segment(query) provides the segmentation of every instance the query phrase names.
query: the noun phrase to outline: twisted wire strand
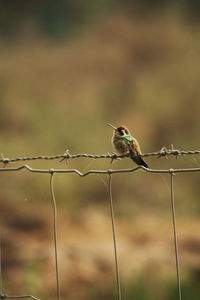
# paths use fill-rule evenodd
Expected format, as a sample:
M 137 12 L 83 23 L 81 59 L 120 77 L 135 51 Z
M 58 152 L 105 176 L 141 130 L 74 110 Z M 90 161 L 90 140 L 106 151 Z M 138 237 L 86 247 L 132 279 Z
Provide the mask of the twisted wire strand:
M 60 155 L 46 156 L 22 157 L 12 158 L 5 158 L 2 153 L 1 156 L 0 161 L 4 164 L 12 163 L 22 161 L 43 160 L 55 160 L 60 159 L 60 162 L 64 160 L 80 158 L 85 158 L 100 159 L 102 158 L 107 159 L 111 159 L 111 161 L 122 158 L 129 157 L 129 154 L 123 155 L 118 155 L 115 153 L 110 153 L 99 155 L 85 154 L 87 153 L 79 154 L 73 154 L 71 155 L 68 150 L 63 154 Z M 158 158 L 162 157 L 166 157 L 170 155 L 172 155 L 176 157 L 183 155 L 195 155 L 200 154 L 200 150 L 189 151 L 185 151 L 176 149 L 174 149 L 173 145 L 171 145 L 171 149 L 167 149 L 166 147 L 162 147 L 160 151 L 141 154 L 141 157 L 146 157 L 155 156 Z

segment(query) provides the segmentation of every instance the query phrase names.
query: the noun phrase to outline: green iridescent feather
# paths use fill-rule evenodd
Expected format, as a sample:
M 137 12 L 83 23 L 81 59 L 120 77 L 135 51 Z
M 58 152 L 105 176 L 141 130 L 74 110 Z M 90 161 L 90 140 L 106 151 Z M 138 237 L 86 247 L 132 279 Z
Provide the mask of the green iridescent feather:
M 127 135 L 124 137 L 123 138 L 124 141 L 128 146 L 130 143 L 133 139 L 131 135 Z

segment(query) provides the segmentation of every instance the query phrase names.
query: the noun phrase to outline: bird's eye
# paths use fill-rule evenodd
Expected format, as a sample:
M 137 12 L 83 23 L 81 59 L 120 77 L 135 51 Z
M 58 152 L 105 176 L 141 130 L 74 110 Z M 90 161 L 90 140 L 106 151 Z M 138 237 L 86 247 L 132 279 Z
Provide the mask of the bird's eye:
M 125 135 L 125 131 L 124 127 L 120 126 L 122 127 L 118 127 L 117 130 L 119 134 L 119 135 L 124 136 Z
M 124 136 L 125 134 L 124 130 L 120 130 L 119 132 L 121 136 Z
M 128 130 L 126 128 L 125 133 L 128 134 Z
M 119 133 L 122 137 L 124 134 L 123 130 L 120 129 L 119 132 Z

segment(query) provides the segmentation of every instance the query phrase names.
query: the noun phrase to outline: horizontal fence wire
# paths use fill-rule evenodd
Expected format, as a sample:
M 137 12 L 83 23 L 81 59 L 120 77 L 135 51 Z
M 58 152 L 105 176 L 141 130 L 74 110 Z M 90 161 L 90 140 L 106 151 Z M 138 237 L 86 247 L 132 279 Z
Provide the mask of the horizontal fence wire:
M 27 295 L 15 296 L 1 295 L 0 294 L 0 299 L 29 299 L 40 300 L 40 299 L 35 297 L 31 295 Z
M 200 172 L 200 168 L 194 168 L 174 169 L 173 168 L 167 169 L 152 169 L 146 168 L 143 166 L 138 166 L 134 168 L 122 169 L 116 169 L 96 170 L 90 170 L 83 173 L 76 169 L 52 169 L 54 168 L 48 169 L 38 169 L 33 168 L 28 165 L 21 165 L 23 166 L 16 167 L 12 167 L 8 168 L 4 167 L 5 168 L 0 168 L 0 172 L 5 172 L 20 171 L 24 169 L 34 173 L 50 173 L 48 174 L 57 173 L 75 173 L 81 177 L 84 177 L 91 174 L 110 174 L 127 173 L 131 173 L 142 169 L 146 172 L 151 173 L 158 173 L 162 174 L 162 173 L 166 174 L 177 173 L 196 172 Z
M 176 268 L 179 300 L 181 300 L 181 290 L 180 275 L 178 253 L 178 248 L 175 217 L 174 192 L 174 188 L 173 177 L 176 173 L 199 172 L 200 168 L 168 169 L 154 169 L 146 168 L 143 166 L 138 166 L 134 168 L 124 169 L 91 170 L 87 171 L 83 173 L 76 169 L 38 169 L 33 168 L 26 164 L 18 167 L 8 167 L 8 164 L 21 161 L 42 160 L 42 159 L 46 160 L 61 159 L 60 161 L 76 158 L 109 158 L 111 161 L 130 156 L 128 155 L 118 155 L 114 153 L 110 153 L 103 155 L 79 154 L 71 155 L 68 150 L 62 155 L 44 156 L 9 158 L 4 158 L 3 154 L 1 154 L 0 162 L 4 165 L 0 168 L 0 172 L 12 172 L 24 170 L 27 170 L 34 173 L 45 173 L 50 174 L 50 188 L 54 217 L 54 237 L 55 259 L 56 270 L 57 288 L 57 299 L 60 300 L 60 285 L 59 281 L 58 258 L 57 236 L 56 213 L 56 203 L 53 184 L 53 175 L 56 173 L 74 173 L 82 177 L 92 174 L 104 174 L 109 176 L 108 184 L 109 190 L 110 209 L 112 225 L 115 262 L 117 284 L 118 300 L 120 300 L 121 296 L 118 261 L 117 254 L 117 248 L 114 218 L 114 213 L 112 199 L 111 176 L 112 174 L 127 173 L 131 173 L 140 170 L 151 173 L 170 174 L 171 181 L 171 204 L 173 225 L 174 237 L 174 243 L 176 264 Z M 172 144 L 171 150 L 164 147 L 159 151 L 150 153 L 143 154 L 140 156 L 149 156 L 166 157 L 170 155 L 178 156 L 183 155 L 191 155 L 200 154 L 200 150 L 194 151 L 185 151 L 175 150 Z M 5 294 L 2 294 L 2 283 L 1 264 L 0 267 L 0 299 L 30 299 L 41 300 L 31 295 L 13 296 L 9 296 Z M 1 248 L 0 253 L 1 255 Z

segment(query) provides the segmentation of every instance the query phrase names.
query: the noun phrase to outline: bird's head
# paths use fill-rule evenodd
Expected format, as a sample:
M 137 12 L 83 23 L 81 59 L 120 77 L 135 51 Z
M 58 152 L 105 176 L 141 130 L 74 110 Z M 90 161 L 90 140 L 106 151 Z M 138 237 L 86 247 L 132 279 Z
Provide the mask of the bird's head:
M 114 129 L 114 133 L 115 137 L 120 138 L 122 138 L 127 135 L 130 135 L 130 133 L 128 129 L 124 126 L 117 127 L 117 128 L 112 125 L 108 123 L 109 124 L 106 124 Z

